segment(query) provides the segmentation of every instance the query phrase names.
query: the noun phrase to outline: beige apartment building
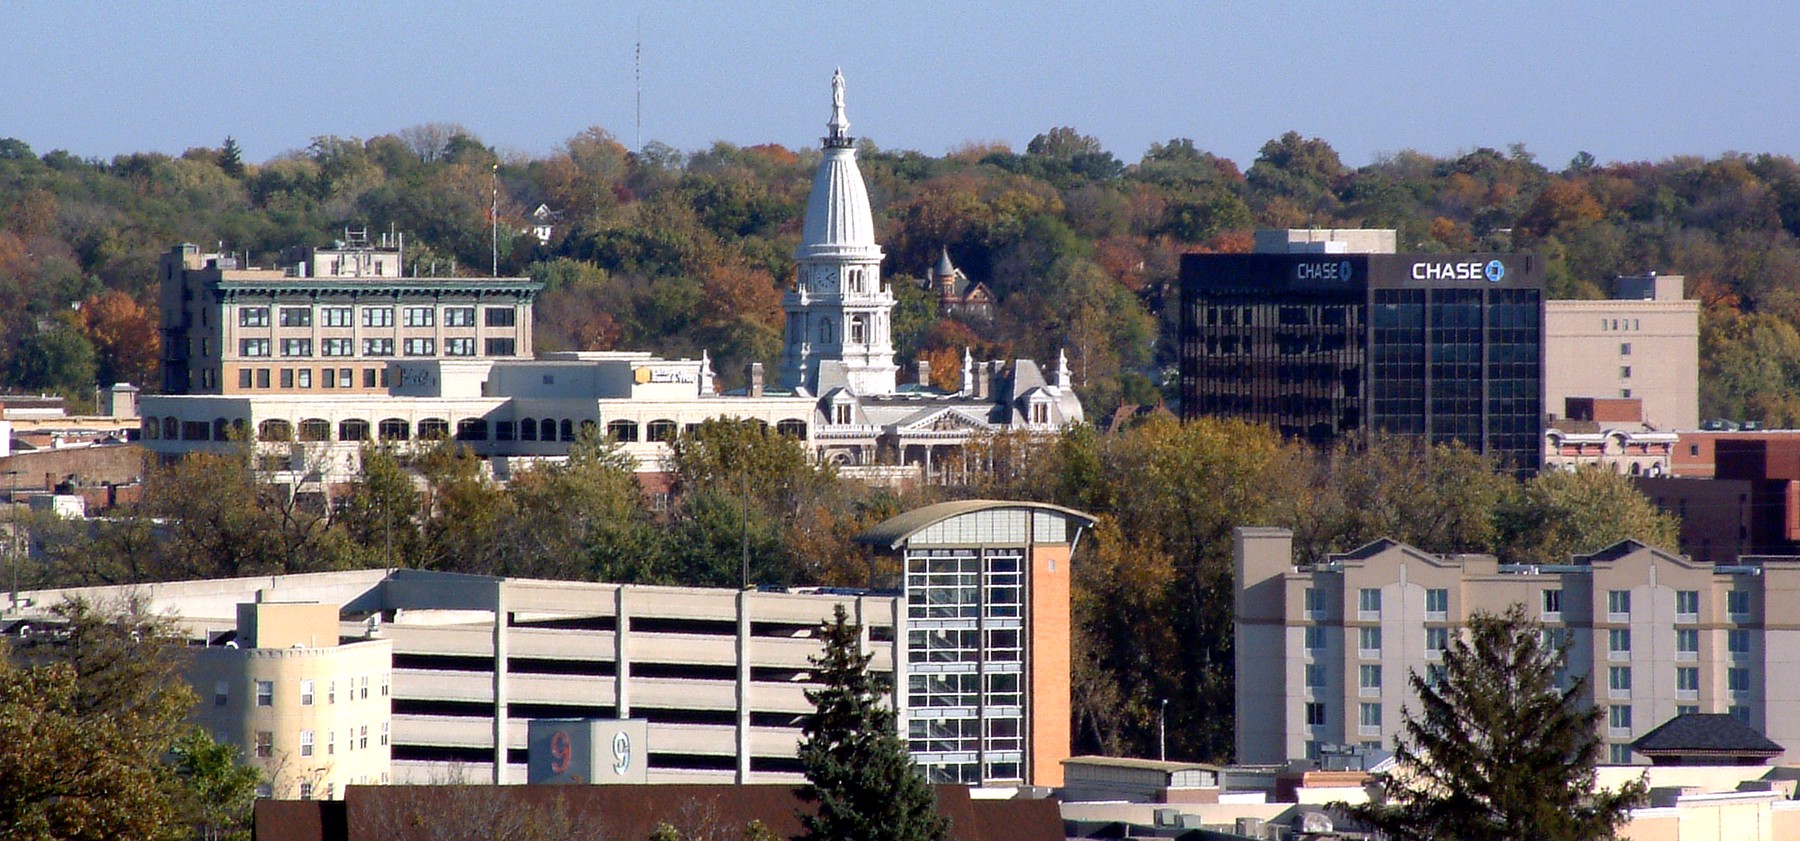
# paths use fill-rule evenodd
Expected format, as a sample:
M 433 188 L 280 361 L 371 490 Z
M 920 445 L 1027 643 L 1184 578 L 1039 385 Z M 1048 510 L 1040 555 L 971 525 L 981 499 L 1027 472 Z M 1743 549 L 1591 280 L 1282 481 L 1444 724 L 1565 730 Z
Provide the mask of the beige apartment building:
M 377 638 L 351 638 L 341 642 L 338 606 L 330 603 L 261 601 L 238 604 L 236 632 L 208 636 L 205 647 L 197 647 L 186 674 L 199 699 L 191 719 L 219 740 L 240 747 L 247 762 L 264 772 L 263 795 L 287 799 L 332 799 L 352 784 L 387 783 L 390 771 L 391 643 Z
M 1563 413 L 1566 398 L 1629 398 L 1642 400 L 1642 422 L 1655 431 L 1698 429 L 1698 373 L 1699 301 L 1684 298 L 1684 278 L 1679 275 L 1652 275 L 1616 278 L 1613 298 L 1602 300 L 1554 300 L 1544 302 L 1544 405 L 1548 413 Z
M 532 302 L 541 285 L 526 278 L 419 277 L 406 275 L 402 237 L 371 242 L 349 231 L 347 240 L 329 248 L 301 248 L 287 264 L 274 268 L 241 267 L 232 255 L 202 253 L 194 244 L 177 244 L 160 262 L 164 394 L 296 394 L 326 396 L 385 394 L 390 386 L 390 361 L 460 360 L 532 358 Z
M 1435 555 L 1386 539 L 1308 566 L 1296 566 L 1289 530 L 1240 527 L 1235 540 L 1237 710 L 1263 713 L 1237 716 L 1237 760 L 1254 764 L 1317 757 L 1325 745 L 1359 745 L 1390 749 L 1403 726 L 1402 708 L 1419 708 L 1407 675 L 1429 676 L 1441 661 L 1441 652 L 1475 611 L 1499 612 L 1517 603 L 1568 644 L 1567 680 L 1588 675 L 1586 701 L 1606 711 L 1600 726 L 1613 764 L 1639 763 L 1630 742 L 1680 713 L 1730 713 L 1784 746 L 1800 741 L 1800 557 L 1746 557 L 1733 564 L 1710 565 L 1630 541 L 1556 565 L 1507 565 L 1485 555 Z

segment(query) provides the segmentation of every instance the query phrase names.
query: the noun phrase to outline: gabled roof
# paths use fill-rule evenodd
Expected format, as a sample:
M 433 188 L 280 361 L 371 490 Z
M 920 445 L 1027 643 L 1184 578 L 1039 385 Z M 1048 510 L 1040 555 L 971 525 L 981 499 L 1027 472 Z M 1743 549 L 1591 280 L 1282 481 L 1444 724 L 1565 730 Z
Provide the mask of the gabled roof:
M 1690 562 L 1687 557 L 1669 553 L 1665 550 L 1628 538 L 1588 554 L 1574 556 L 1573 561 L 1578 564 L 1591 564 L 1612 562 L 1646 549 L 1657 555 L 1660 559 L 1692 566 L 1701 566 Z
M 1773 756 L 1784 752 L 1785 748 L 1729 714 L 1688 714 L 1675 717 L 1647 733 L 1633 743 L 1634 750 L 1646 754 L 1713 754 Z
M 987 510 L 1022 508 L 1059 513 L 1079 521 L 1081 525 L 1091 527 L 1095 521 L 1094 517 L 1078 510 L 1048 503 L 1014 500 L 969 499 L 938 503 L 907 511 L 872 527 L 854 538 L 857 542 L 893 549 L 920 530 L 955 516 Z

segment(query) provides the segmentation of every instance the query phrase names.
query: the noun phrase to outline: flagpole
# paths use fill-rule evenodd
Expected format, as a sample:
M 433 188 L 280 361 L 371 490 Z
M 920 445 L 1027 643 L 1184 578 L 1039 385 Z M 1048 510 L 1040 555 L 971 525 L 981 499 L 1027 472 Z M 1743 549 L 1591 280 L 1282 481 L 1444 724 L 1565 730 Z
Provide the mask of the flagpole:
M 498 163 L 492 166 L 491 184 L 492 188 L 491 220 L 492 230 L 492 267 L 491 276 L 498 277 L 498 201 L 497 178 Z

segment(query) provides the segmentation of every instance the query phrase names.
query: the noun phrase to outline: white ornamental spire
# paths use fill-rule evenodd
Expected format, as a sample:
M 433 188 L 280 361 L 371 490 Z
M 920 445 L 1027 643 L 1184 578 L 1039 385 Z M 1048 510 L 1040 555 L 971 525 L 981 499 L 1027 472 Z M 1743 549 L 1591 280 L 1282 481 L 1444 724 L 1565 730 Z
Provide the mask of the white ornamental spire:
M 832 115 L 828 123 L 828 135 L 825 139 L 825 147 L 847 147 L 851 145 L 851 139 L 848 134 L 850 123 L 845 112 L 844 79 L 840 68 L 834 70 L 832 81 Z

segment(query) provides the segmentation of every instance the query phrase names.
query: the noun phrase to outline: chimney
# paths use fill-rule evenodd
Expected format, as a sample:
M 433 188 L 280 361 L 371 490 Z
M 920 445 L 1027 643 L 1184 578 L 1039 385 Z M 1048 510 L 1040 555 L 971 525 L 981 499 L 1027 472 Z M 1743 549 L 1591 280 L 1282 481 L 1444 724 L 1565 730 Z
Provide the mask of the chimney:
M 926 388 L 930 386 L 930 376 L 931 370 L 930 361 L 925 358 L 921 358 L 916 361 L 916 382 L 922 388 Z
M 762 397 L 764 393 L 764 371 L 762 362 L 753 362 L 748 365 L 747 381 L 748 379 L 747 392 L 748 397 Z
M 975 398 L 984 400 L 991 398 L 990 385 L 991 367 L 989 363 L 984 361 L 977 364 L 976 373 Z

